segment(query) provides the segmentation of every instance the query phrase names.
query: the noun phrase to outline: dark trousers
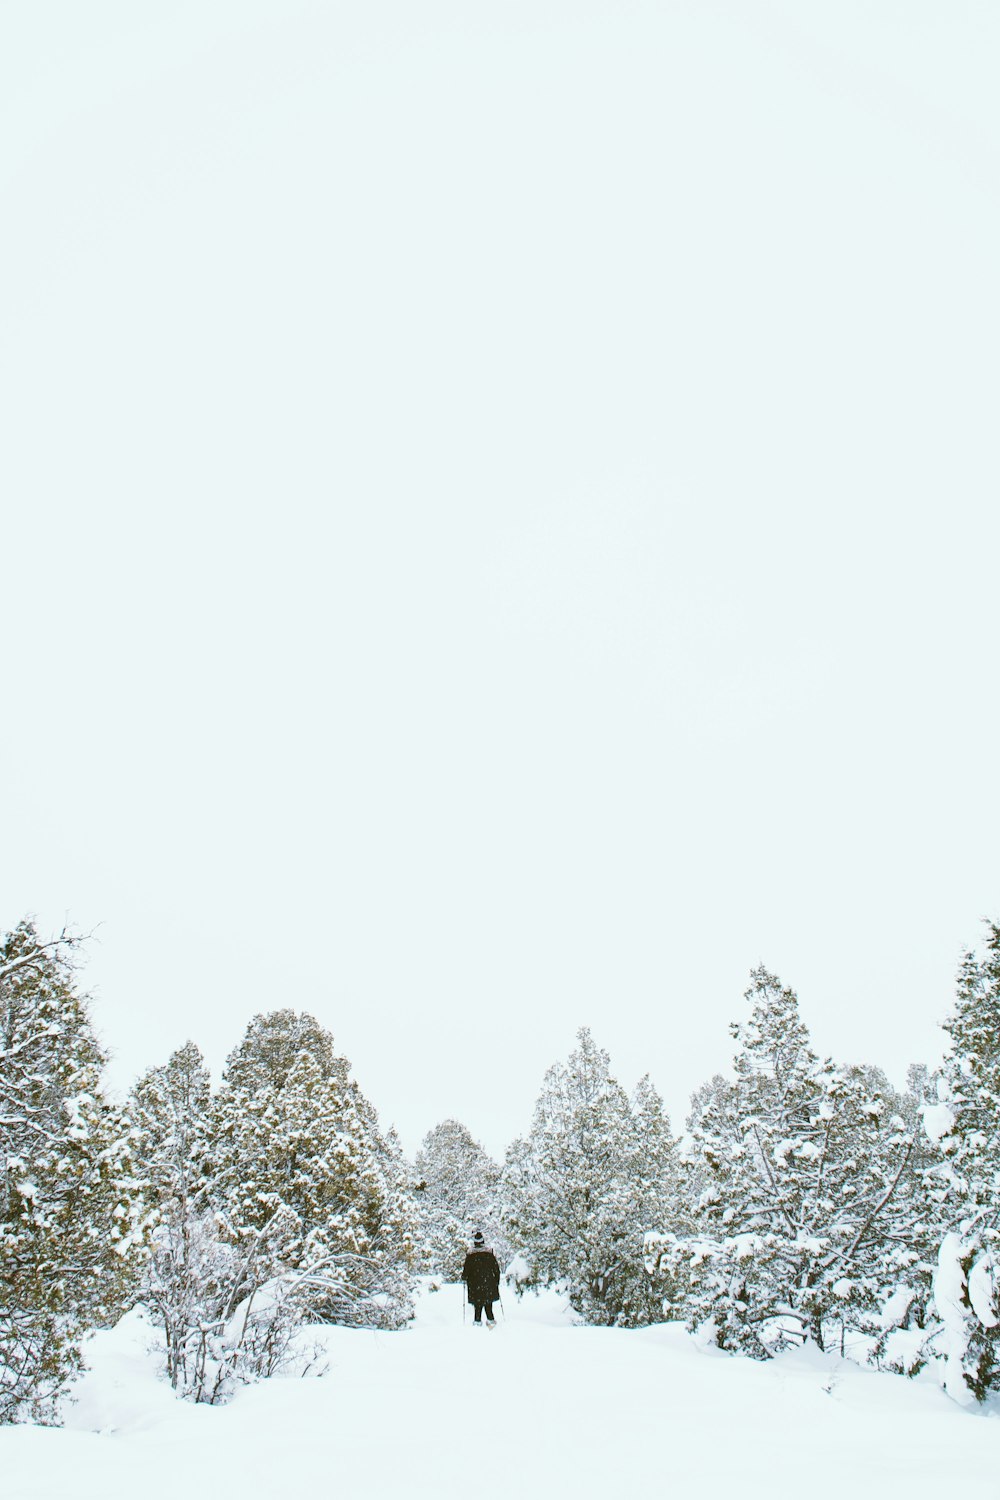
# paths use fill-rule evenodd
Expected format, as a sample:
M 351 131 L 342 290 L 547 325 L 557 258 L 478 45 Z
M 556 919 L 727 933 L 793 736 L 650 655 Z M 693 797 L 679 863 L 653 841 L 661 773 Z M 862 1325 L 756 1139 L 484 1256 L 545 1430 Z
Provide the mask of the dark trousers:
M 492 1301 L 482 1302 L 474 1301 L 474 1321 L 481 1324 L 482 1318 L 482 1314 L 485 1307 L 487 1321 L 494 1322 L 493 1305 Z

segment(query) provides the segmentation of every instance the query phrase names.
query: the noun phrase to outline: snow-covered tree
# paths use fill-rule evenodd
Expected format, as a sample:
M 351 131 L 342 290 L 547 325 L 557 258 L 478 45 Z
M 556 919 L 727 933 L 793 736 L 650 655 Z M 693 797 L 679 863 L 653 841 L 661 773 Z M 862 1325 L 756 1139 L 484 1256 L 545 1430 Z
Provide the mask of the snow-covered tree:
M 0 1161 L 4 1172 L 0 1208 L 0 1420 L 52 1420 L 58 1395 L 81 1365 L 80 1343 L 87 1329 L 105 1324 L 121 1312 L 133 1288 L 143 1233 L 143 1200 L 133 1166 L 128 1121 L 102 1094 L 101 1076 L 105 1060 L 90 1023 L 86 1000 L 77 989 L 74 970 L 75 940 L 66 935 L 44 944 L 31 922 L 24 922 L 0 941 Z
M 943 1163 L 932 1175 L 940 1188 L 940 1213 L 944 1230 L 934 1287 L 935 1302 L 944 1327 L 938 1345 L 946 1360 L 945 1386 L 960 1402 L 979 1401 L 1000 1388 L 1000 926 L 991 922 L 984 957 L 968 951 L 960 967 L 955 1010 L 944 1026 L 952 1044 L 939 1081 L 939 1101 L 926 1110 L 930 1133 L 942 1149 Z
M 231 1246 L 222 1241 L 211 1205 L 211 1084 L 199 1049 L 190 1042 L 173 1054 L 166 1065 L 149 1070 L 135 1085 L 131 1099 L 131 1112 L 140 1156 L 144 1162 L 154 1221 L 149 1258 L 144 1273 L 142 1295 L 163 1327 L 167 1370 L 173 1387 L 197 1400 L 214 1400 L 225 1390 L 239 1351 L 225 1348 L 225 1331 L 240 1295 L 245 1293 L 248 1272 Z
M 458 1280 L 468 1243 L 476 1229 L 480 1229 L 494 1249 L 502 1266 L 510 1255 L 498 1213 L 500 1168 L 462 1123 L 449 1118 L 427 1133 L 415 1160 L 415 1197 L 421 1240 L 421 1261 L 424 1269 L 447 1280 Z
M 889 1309 L 890 1318 L 904 1317 L 918 1290 L 926 1212 L 916 1160 L 916 1122 L 905 1117 L 877 1069 L 840 1068 L 813 1053 L 795 993 L 762 967 L 754 972 L 745 998 L 752 1007 L 750 1019 L 731 1028 L 738 1044 L 733 1081 L 718 1079 L 702 1095 L 691 1121 L 692 1142 L 706 1185 L 698 1203 L 693 1234 L 650 1241 L 646 1250 L 658 1269 L 687 1282 L 685 1305 L 690 1323 L 710 1330 L 717 1344 L 764 1357 L 787 1342 L 811 1337 L 821 1347 L 850 1328 L 869 1327 Z
M 227 1059 L 225 1078 L 227 1085 L 249 1096 L 266 1087 L 280 1093 L 302 1053 L 306 1053 L 314 1060 L 322 1075 L 347 1081 L 350 1064 L 335 1053 L 333 1037 L 311 1014 L 285 1008 L 254 1016 L 240 1042 Z
M 237 1382 L 269 1374 L 282 1363 L 301 1322 L 321 1320 L 396 1326 L 408 1313 L 412 1228 L 405 1167 L 396 1139 L 380 1133 L 374 1110 L 351 1079 L 347 1062 L 335 1054 L 331 1036 L 310 1016 L 284 1010 L 255 1018 L 229 1060 L 223 1088 L 213 1097 L 201 1054 L 190 1043 L 140 1080 L 132 1094 L 137 1136 L 147 1166 L 156 1220 L 144 1294 L 164 1327 L 168 1374 L 177 1389 L 201 1402 L 223 1399 Z
M 212 1195 L 226 1243 L 245 1249 L 268 1241 L 272 1277 L 282 1277 L 308 1305 L 310 1317 L 355 1324 L 397 1326 L 409 1316 L 410 1269 L 414 1248 L 413 1216 L 403 1161 L 395 1144 L 381 1133 L 375 1111 L 349 1076 L 349 1063 L 334 1053 L 332 1038 L 311 1016 L 280 1010 L 254 1019 L 242 1043 L 229 1058 L 223 1086 L 213 1105 Z
M 281 1255 L 298 1230 L 297 1221 L 283 1205 L 251 1234 L 233 1237 L 214 1205 L 218 1194 L 217 1118 L 207 1072 L 198 1048 L 188 1042 L 165 1065 L 145 1073 L 133 1090 L 132 1108 L 136 1138 L 146 1166 L 153 1218 L 150 1253 L 141 1293 L 163 1327 L 167 1372 L 175 1389 L 196 1401 L 213 1403 L 226 1398 L 236 1384 L 272 1374 L 291 1356 L 294 1336 L 310 1309 L 309 1298 L 295 1279 L 282 1274 Z
M 503 1174 L 504 1214 L 510 1237 L 527 1263 L 527 1285 L 565 1283 L 574 1309 L 589 1322 L 603 1324 L 647 1322 L 661 1316 L 660 1302 L 643 1261 L 644 1238 L 649 1232 L 679 1227 L 677 1150 L 662 1103 L 647 1078 L 632 1101 L 611 1074 L 608 1054 L 597 1047 L 588 1029 L 582 1029 L 568 1061 L 547 1071 L 529 1135 L 511 1146 Z

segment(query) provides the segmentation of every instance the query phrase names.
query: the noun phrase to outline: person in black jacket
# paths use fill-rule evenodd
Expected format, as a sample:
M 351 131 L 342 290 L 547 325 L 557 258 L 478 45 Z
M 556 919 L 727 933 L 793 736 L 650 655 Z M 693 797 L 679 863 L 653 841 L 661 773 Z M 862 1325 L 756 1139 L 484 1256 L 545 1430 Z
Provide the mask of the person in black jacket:
M 500 1268 L 492 1249 L 486 1246 L 482 1232 L 478 1229 L 474 1234 L 472 1246 L 464 1262 L 462 1278 L 466 1285 L 468 1297 L 474 1308 L 474 1326 L 482 1326 L 482 1316 L 485 1309 L 487 1327 L 494 1328 L 493 1304 L 499 1297 L 499 1286 Z

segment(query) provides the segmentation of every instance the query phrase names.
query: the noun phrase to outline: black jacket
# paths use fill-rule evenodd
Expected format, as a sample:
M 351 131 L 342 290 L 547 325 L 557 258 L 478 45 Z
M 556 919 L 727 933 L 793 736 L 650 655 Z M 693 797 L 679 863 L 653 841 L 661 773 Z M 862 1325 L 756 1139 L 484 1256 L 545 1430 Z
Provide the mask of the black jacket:
M 466 1283 L 469 1299 L 473 1304 L 491 1303 L 499 1298 L 500 1267 L 492 1250 L 484 1246 L 470 1251 L 465 1260 L 461 1277 Z

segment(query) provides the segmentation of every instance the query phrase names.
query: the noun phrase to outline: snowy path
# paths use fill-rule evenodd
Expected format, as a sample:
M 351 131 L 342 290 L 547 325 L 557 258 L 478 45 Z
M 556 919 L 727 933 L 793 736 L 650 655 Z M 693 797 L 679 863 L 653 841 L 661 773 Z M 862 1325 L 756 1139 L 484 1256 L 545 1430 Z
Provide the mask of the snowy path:
M 700 1351 L 673 1325 L 633 1332 L 572 1327 L 556 1298 L 508 1302 L 508 1321 L 493 1333 L 462 1326 L 461 1290 L 451 1287 L 423 1298 L 416 1326 L 400 1335 L 326 1329 L 329 1371 L 323 1379 L 277 1380 L 243 1391 L 228 1407 L 213 1409 L 180 1404 L 154 1376 L 138 1319 L 95 1341 L 92 1368 L 64 1430 L 21 1428 L 0 1430 L 0 1492 L 6 1500 L 134 1500 L 239 1496 L 241 1500 L 318 1494 L 377 1500 L 413 1495 L 449 1500 L 474 1492 L 484 1497 L 607 1497 L 642 1491 L 708 1500 L 720 1497 L 827 1500 L 938 1500 L 942 1494 L 961 1494 L 965 1500 L 1000 1500 L 1000 1419 L 960 1411 L 929 1382 L 914 1383 L 837 1364 L 789 1358 L 764 1366 Z

